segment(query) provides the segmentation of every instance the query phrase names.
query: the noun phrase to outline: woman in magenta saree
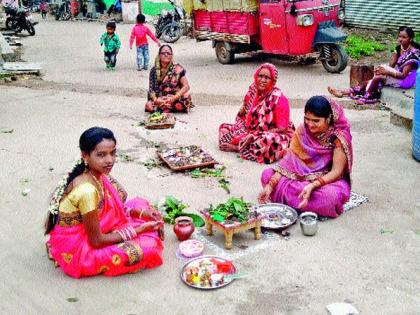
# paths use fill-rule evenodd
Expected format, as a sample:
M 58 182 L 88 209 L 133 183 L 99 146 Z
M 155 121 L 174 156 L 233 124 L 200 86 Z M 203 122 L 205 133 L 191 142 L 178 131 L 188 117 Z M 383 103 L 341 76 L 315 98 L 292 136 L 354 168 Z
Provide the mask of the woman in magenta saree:
M 289 118 L 290 109 L 288 100 L 283 94 L 275 85 L 277 80 L 278 72 L 274 65 L 269 63 L 265 63 L 258 68 L 254 75 L 254 81 L 244 99 L 244 103 L 236 117 L 236 122 L 232 124 L 223 123 L 219 128 L 219 148 L 223 151 L 230 151 L 240 153 L 243 159 L 269 164 L 275 162 L 283 156 L 293 133 L 294 127 Z
M 49 210 L 49 217 L 46 224 L 46 233 L 50 235 L 47 245 L 49 256 L 67 275 L 77 278 L 102 274 L 106 276 L 115 276 L 138 271 L 145 268 L 153 268 L 162 264 L 162 257 L 163 245 L 158 233 L 162 227 L 160 214 L 152 208 L 146 200 L 138 198 L 125 202 L 127 194 L 117 181 L 109 175 L 115 160 L 115 151 L 116 141 L 111 131 L 104 128 L 94 127 L 85 131 L 80 138 L 80 146 L 83 157 L 65 177 L 53 195 Z
M 305 123 L 297 128 L 286 154 L 274 169 L 270 168 L 265 170 L 262 175 L 263 190 L 260 194 L 259 201 L 263 203 L 270 201 L 286 204 L 302 211 L 312 211 L 321 216 L 336 217 L 343 213 L 343 204 L 349 200 L 351 188 L 351 175 L 353 155 L 352 146 L 352 138 L 349 124 L 340 105 L 322 96 L 313 96 L 305 105 Z

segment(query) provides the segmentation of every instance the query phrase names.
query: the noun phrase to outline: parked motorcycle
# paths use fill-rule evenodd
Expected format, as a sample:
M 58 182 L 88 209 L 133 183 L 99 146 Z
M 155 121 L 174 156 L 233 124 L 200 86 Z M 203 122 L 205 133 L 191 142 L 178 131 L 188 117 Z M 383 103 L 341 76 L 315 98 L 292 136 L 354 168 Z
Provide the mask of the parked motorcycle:
M 56 11 L 55 14 L 55 18 L 58 22 L 58 20 L 63 20 L 65 21 L 70 19 L 71 18 L 70 1 L 64 0 L 59 6 Z
M 27 9 L 23 8 L 16 8 L 12 6 L 8 5 L 9 6 L 5 6 L 5 12 L 7 16 L 6 21 L 6 29 L 12 30 L 16 33 L 20 33 L 23 30 L 27 30 L 30 36 L 35 36 L 35 30 L 34 25 L 38 24 L 38 22 L 33 22 L 31 14 Z
M 168 0 L 174 8 L 170 10 L 163 9 L 160 14 L 157 22 L 155 25 L 156 32 L 155 33 L 157 38 L 161 39 L 165 42 L 170 43 L 174 43 L 182 36 L 184 28 L 184 20 L 186 13 L 183 7 L 175 4 L 174 0 Z

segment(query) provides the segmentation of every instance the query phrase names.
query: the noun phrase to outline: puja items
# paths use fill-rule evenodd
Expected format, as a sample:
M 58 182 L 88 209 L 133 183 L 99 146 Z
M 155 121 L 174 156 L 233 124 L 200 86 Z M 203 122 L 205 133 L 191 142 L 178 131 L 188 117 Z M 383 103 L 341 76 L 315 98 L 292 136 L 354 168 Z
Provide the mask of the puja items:
M 244 202 L 242 198 L 230 198 L 226 203 L 220 204 L 215 207 L 212 204 L 209 209 L 205 209 L 201 211 L 205 218 L 207 233 L 208 236 L 213 235 L 213 225 L 222 232 L 225 234 L 225 249 L 231 249 L 233 245 L 232 243 L 233 235 L 250 229 L 254 229 L 254 236 L 257 241 L 261 238 L 261 222 L 263 218 L 263 215 L 254 210 L 251 210 L 252 204 Z
M 200 289 L 216 289 L 227 285 L 235 279 L 234 275 L 236 272 L 236 268 L 232 262 L 221 257 L 213 256 L 202 256 L 191 260 L 184 265 L 181 272 L 181 278 L 183 282 L 192 287 Z
M 286 205 L 278 203 L 270 203 L 258 205 L 253 208 L 264 216 L 261 226 L 266 229 L 285 229 L 290 226 L 294 224 L 297 220 L 298 214 L 296 210 Z
M 307 236 L 312 236 L 316 234 L 318 230 L 318 224 L 317 220 L 318 216 L 316 213 L 310 212 L 303 212 L 300 216 L 300 226 L 303 234 Z
M 212 167 L 217 163 L 213 157 L 208 153 L 198 146 L 193 145 L 189 146 L 181 147 L 171 149 L 167 149 L 158 151 L 157 154 L 162 161 L 167 164 L 170 169 L 174 171 L 180 171 L 199 168 L 208 167 Z
M 193 222 L 193 221 L 190 217 L 184 216 L 180 216 L 175 219 L 175 224 L 173 228 L 175 234 L 180 241 L 184 241 L 190 238 L 195 229 Z
M 186 257 L 191 258 L 199 256 L 203 253 L 204 249 L 204 244 L 201 242 L 197 240 L 188 240 L 181 242 L 179 245 L 179 252 L 182 256 Z
M 145 128 L 148 129 L 163 129 L 174 128 L 176 121 L 176 120 L 175 116 L 171 113 L 163 113 L 157 112 L 152 114 L 147 118 L 147 119 L 145 123 Z

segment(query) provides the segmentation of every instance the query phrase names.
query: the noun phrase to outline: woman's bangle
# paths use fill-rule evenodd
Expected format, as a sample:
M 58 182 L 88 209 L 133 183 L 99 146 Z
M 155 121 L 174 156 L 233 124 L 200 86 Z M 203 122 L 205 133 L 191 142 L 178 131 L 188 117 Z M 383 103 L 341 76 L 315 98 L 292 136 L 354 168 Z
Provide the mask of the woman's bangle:
M 124 233 L 122 233 L 124 232 L 120 230 L 116 230 L 116 231 L 120 236 L 123 242 L 124 240 L 124 242 L 127 241 L 127 239 Z
M 321 187 L 325 185 L 326 185 L 326 184 L 325 180 L 321 177 L 318 177 L 317 180 L 319 182 L 320 186 L 318 187 Z

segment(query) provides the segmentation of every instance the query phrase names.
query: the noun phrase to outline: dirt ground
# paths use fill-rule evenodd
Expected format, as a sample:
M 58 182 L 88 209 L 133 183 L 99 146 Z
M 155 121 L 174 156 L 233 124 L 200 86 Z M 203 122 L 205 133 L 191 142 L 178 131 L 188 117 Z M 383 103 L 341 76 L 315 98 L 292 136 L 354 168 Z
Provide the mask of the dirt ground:
M 249 232 L 234 238 L 234 249 L 225 252 L 220 232 L 210 238 L 205 253 L 223 255 L 233 260 L 239 270 L 248 274 L 248 278 L 240 279 L 223 289 L 208 292 L 190 289 L 180 281 L 180 271 L 184 262 L 175 256 L 178 241 L 167 225 L 163 267 L 117 278 L 96 277 L 78 280 L 67 277 L 46 258 L 42 229 L 49 195 L 65 170 L 78 155 L 77 141 L 82 131 L 94 125 L 109 127 L 115 132 L 120 152 L 131 157 L 129 162 L 119 161 L 112 172 L 125 186 L 131 196 L 140 195 L 154 202 L 167 195 L 174 195 L 189 204 L 191 211 L 197 211 L 211 203 L 223 202 L 229 197 L 214 179 L 193 179 L 186 175 L 170 173 L 166 168 L 147 169 L 142 162 L 155 157 L 154 142 L 162 141 L 169 144 L 198 144 L 213 153 L 217 160 L 224 163 L 231 185 L 231 194 L 255 202 L 260 189 L 259 176 L 266 166 L 240 160 L 234 155 L 217 150 L 217 128 L 220 123 L 233 121 L 242 97 L 251 81 L 252 72 L 262 61 L 245 57 L 232 67 L 218 64 L 209 43 L 198 43 L 184 39 L 174 45 L 177 60 L 186 67 L 196 107 L 190 115 L 180 115 L 175 129 L 163 131 L 148 131 L 135 125 L 146 116 L 143 111 L 148 73 L 135 71 L 134 52 L 126 48 L 131 25 L 117 25 L 123 42 L 116 72 L 105 71 L 98 39 L 105 25 L 93 23 L 48 21 L 37 25 L 37 36 L 23 39 L 26 60 L 41 63 L 45 70 L 44 82 L 27 83 L 28 87 L 0 86 L 0 130 L 13 129 L 12 133 L 0 133 L 0 153 L 2 175 L 0 179 L 2 210 L 0 217 L 1 259 L 0 310 L 2 314 L 290 314 L 327 314 L 325 306 L 334 302 L 350 302 L 363 314 L 419 314 L 420 204 L 418 188 L 420 180 L 420 164 L 411 158 L 411 134 L 404 129 L 390 125 L 388 111 L 345 111 L 352 124 L 354 155 L 353 190 L 368 197 L 370 201 L 333 220 L 320 223 L 318 235 L 311 237 L 303 237 L 298 225 L 292 225 L 290 241 L 270 232 L 257 242 Z M 269 60 L 278 65 L 280 76 L 278 85 L 292 101 L 291 117 L 296 124 L 301 123 L 303 114 L 300 106 L 309 96 L 324 93 L 330 83 L 344 88 L 348 83 L 348 72 L 338 75 L 327 74 L 319 64 L 306 66 Z M 151 56 L 155 55 L 157 47 L 152 45 Z M 26 188 L 31 190 L 26 196 L 21 195 Z

